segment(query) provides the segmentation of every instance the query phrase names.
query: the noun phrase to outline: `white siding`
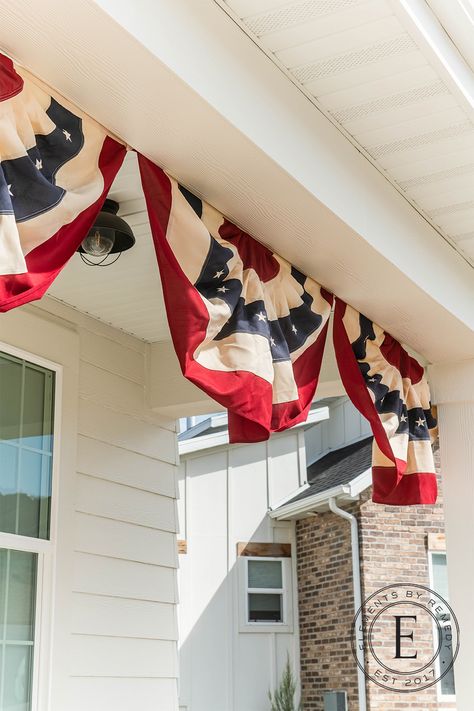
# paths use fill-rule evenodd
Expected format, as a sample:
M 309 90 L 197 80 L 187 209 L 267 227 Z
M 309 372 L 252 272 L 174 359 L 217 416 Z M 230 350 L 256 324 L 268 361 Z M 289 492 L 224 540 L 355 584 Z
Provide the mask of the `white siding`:
M 365 438 L 371 435 L 371 430 L 368 422 L 347 398 L 339 398 L 330 405 L 330 418 L 309 428 L 305 432 L 307 466 L 310 465 L 329 452 Z
M 235 545 L 241 541 L 292 543 L 295 556 L 293 523 L 272 521 L 267 515 L 268 508 L 276 506 L 296 491 L 306 480 L 306 466 L 331 450 L 359 440 L 370 434 L 369 426 L 347 398 L 339 398 L 330 405 L 330 418 L 304 430 L 298 429 L 275 435 L 267 442 L 241 446 L 223 446 L 182 456 L 179 477 L 179 536 L 187 541 L 187 554 L 180 556 L 180 593 L 179 616 L 180 640 L 180 709 L 188 711 L 265 711 L 269 708 L 268 691 L 278 685 L 288 654 L 296 673 L 299 668 L 299 646 L 295 559 L 293 563 L 291 586 L 293 609 L 290 630 L 276 633 L 242 630 L 239 605 L 244 593 L 241 571 Z
M 289 652 L 294 668 L 298 668 L 298 651 L 296 605 L 291 621 L 294 632 L 239 632 L 239 598 L 243 593 L 235 545 L 240 541 L 275 542 L 293 542 L 293 523 L 273 524 L 267 515 L 268 508 L 298 487 L 305 474 L 299 470 L 304 460 L 299 453 L 299 439 L 297 430 L 273 437 L 268 443 L 225 447 L 182 458 L 180 475 L 180 536 L 187 540 L 187 554 L 180 556 L 180 594 L 179 617 L 180 639 L 180 705 L 190 711 L 266 711 L 268 707 L 268 690 L 278 682 Z M 295 604 L 295 582 L 292 578 L 291 586 Z
M 177 707 L 177 627 L 176 472 L 177 451 L 175 423 L 162 421 L 145 405 L 145 344 L 61 305 L 48 304 L 55 316 L 47 315 L 42 308 L 28 307 L 4 316 L 0 340 L 63 365 L 64 381 L 61 426 L 61 462 L 57 506 L 57 535 L 52 639 L 51 700 L 41 711 L 82 711 L 126 711 L 130 709 L 174 711 Z

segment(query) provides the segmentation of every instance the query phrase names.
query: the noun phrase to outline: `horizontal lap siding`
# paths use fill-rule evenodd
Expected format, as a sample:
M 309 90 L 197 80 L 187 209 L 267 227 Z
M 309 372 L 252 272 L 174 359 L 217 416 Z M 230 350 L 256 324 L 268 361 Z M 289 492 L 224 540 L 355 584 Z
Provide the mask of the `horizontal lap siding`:
M 73 526 L 74 557 L 71 608 L 71 641 L 69 671 L 73 698 L 70 709 L 127 710 L 131 708 L 175 710 L 177 663 L 176 584 L 176 438 L 172 423 L 161 424 L 154 413 L 146 409 L 144 387 L 145 345 L 85 330 L 80 333 L 81 349 L 75 506 Z

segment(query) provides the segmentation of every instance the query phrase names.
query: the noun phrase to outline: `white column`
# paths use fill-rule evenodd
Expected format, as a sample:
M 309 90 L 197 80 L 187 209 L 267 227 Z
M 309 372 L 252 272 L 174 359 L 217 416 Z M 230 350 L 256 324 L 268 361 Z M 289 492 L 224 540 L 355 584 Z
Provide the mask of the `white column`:
M 450 602 L 460 624 L 460 652 L 454 668 L 455 675 L 457 711 L 472 711 L 474 694 L 474 359 L 459 363 L 430 366 L 430 378 L 433 400 L 438 406 L 441 463 L 443 484 Z

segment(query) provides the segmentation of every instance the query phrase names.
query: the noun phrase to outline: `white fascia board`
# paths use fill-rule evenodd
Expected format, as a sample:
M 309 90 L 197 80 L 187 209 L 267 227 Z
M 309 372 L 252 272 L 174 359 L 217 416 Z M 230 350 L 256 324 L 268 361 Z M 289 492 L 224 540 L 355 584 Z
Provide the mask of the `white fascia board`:
M 229 444 L 229 437 L 228 430 L 216 433 L 212 433 L 188 439 L 178 441 L 179 452 L 180 456 Z M 290 430 L 294 430 L 307 427 L 313 425 L 318 422 L 329 419 L 329 408 L 327 406 L 320 408 L 316 408 L 310 411 L 306 421 L 293 426 Z M 220 426 L 226 423 L 227 419 L 227 415 L 222 415 L 215 418 L 217 423 L 215 426 Z M 285 432 L 275 433 L 273 436 L 285 436 Z M 234 445 L 237 446 L 246 446 L 244 445 Z
M 344 496 L 345 499 L 353 499 L 349 485 L 341 485 L 298 501 L 287 504 L 277 509 L 272 509 L 267 512 L 271 519 L 281 520 L 296 519 L 304 517 L 306 515 L 328 509 L 328 502 L 329 498 L 339 498 Z
M 367 489 L 372 483 L 372 479 L 371 468 L 367 470 L 354 479 L 349 484 L 337 486 L 301 500 L 284 505 L 284 501 L 272 508 L 268 513 L 272 519 L 281 520 L 296 519 L 304 517 L 312 513 L 324 511 L 329 509 L 329 499 L 333 498 L 345 501 L 353 501 L 358 499 L 361 493 Z M 292 499 L 300 493 L 306 490 L 310 485 L 301 487 L 286 498 L 287 501 Z
M 181 182 L 286 259 L 433 362 L 467 359 L 474 354 L 474 284 L 471 267 L 337 127 L 314 105 L 213 0 L 135 0 L 101 0 L 67 4 L 54 0 L 32 3 L 28 0 L 12 0 L 2 3 L 0 48 L 128 143 L 179 178 Z

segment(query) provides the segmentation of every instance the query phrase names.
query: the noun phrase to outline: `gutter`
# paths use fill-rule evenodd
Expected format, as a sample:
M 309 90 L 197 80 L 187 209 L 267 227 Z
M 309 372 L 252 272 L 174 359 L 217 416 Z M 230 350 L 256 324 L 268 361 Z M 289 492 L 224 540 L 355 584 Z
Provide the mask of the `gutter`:
M 328 501 L 330 510 L 336 515 L 349 521 L 351 528 L 352 569 L 353 585 L 354 609 L 356 615 L 362 605 L 359 546 L 358 525 L 356 517 L 338 506 L 336 500 L 336 496 L 331 496 Z M 364 652 L 363 647 L 357 645 L 356 649 L 356 653 L 358 665 L 357 670 L 359 711 L 366 711 L 366 697 L 365 676 L 363 670 L 365 666 Z

